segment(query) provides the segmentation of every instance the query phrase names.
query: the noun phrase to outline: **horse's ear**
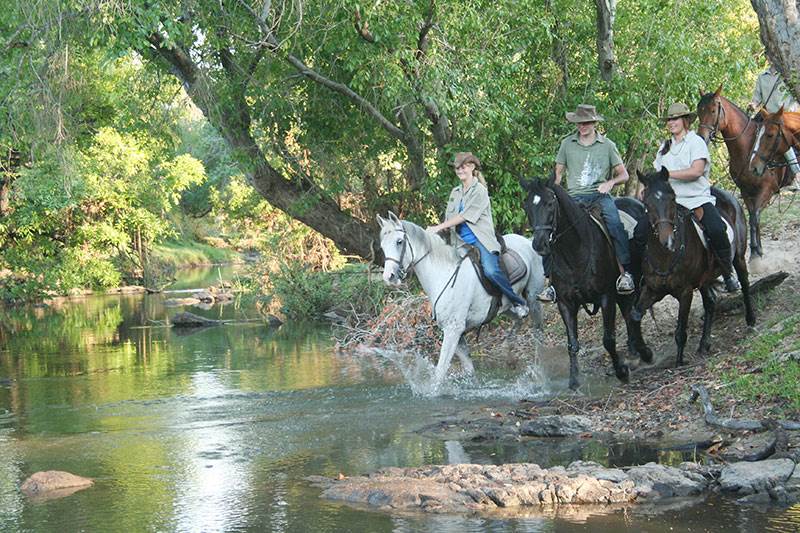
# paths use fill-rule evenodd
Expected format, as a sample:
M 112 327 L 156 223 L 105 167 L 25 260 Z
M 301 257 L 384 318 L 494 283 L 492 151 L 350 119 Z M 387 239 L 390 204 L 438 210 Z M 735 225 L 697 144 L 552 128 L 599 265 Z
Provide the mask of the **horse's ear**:
M 546 185 L 551 186 L 555 185 L 555 170 L 552 170 L 546 181 Z
M 714 94 L 716 98 L 717 97 L 720 96 L 721 92 L 722 92 L 723 84 L 721 83 L 717 89 Z
M 385 219 L 378 214 L 376 214 L 376 219 L 379 225 L 379 227 L 383 228 L 388 222 L 389 221 Z
M 669 170 L 664 166 L 662 166 L 660 171 L 659 176 L 662 180 L 667 181 L 669 178 Z
M 526 178 L 522 177 L 519 179 L 519 183 L 523 191 L 529 191 L 533 184 L 533 180 Z
M 699 95 L 701 98 L 703 97 L 705 93 L 703 89 L 701 88 L 699 88 L 698 91 L 699 91 Z
M 388 212 L 389 221 L 397 225 L 400 225 L 401 223 L 400 219 L 391 211 Z
M 783 115 L 784 111 L 784 105 L 782 105 L 779 110 L 775 112 L 772 116 L 773 117 L 780 117 Z
M 650 181 L 649 176 L 649 174 L 644 174 L 637 168 L 636 172 L 638 181 L 644 185 L 645 187 L 649 186 Z

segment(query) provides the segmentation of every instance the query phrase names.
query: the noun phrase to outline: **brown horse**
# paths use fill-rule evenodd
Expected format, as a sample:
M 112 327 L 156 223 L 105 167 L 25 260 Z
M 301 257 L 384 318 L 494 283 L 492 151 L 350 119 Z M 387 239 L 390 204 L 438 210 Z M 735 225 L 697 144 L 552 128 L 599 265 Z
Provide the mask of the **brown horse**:
M 760 125 L 733 103 L 721 95 L 722 85 L 715 92 L 704 94 L 700 91 L 701 97 L 697 107 L 699 122 L 697 132 L 707 143 L 720 134 L 727 147 L 729 155 L 729 168 L 730 176 L 741 192 L 743 200 L 748 212 L 750 235 L 750 245 L 751 257 L 763 256 L 760 232 L 760 218 L 762 209 L 768 205 L 772 197 L 780 188 L 791 184 L 791 177 L 782 169 L 769 169 L 762 174 L 754 174 L 750 168 L 751 151 Z
M 785 112 L 782 106 L 776 113 L 772 114 L 762 111 L 763 125 L 757 136 L 750 163 L 750 171 L 758 177 L 771 168 L 786 166 L 783 155 L 791 145 L 800 149 L 800 113 Z
M 669 172 L 664 167 L 661 171 L 639 176 L 640 182 L 645 185 L 644 202 L 652 230 L 648 238 L 643 265 L 643 281 L 640 295 L 630 316 L 637 326 L 634 330 L 638 336 L 642 334 L 639 325 L 644 312 L 669 293 L 679 301 L 678 323 L 675 332 L 677 348 L 677 366 L 683 365 L 683 355 L 687 337 L 686 330 L 694 289 L 699 289 L 703 300 L 704 318 L 702 334 L 698 349 L 698 355 L 707 355 L 710 347 L 709 336 L 715 308 L 715 294 L 712 287 L 721 271 L 718 263 L 709 249 L 705 248 L 692 222 L 695 213 L 676 203 L 676 196 L 669 182 Z M 747 324 L 751 326 L 755 324 L 755 316 L 750 295 L 749 278 L 745 256 L 747 236 L 744 220 L 744 213 L 738 201 L 729 193 L 713 187 L 711 191 L 716 199 L 716 205 L 722 216 L 734 227 L 733 264 L 741 284 Z

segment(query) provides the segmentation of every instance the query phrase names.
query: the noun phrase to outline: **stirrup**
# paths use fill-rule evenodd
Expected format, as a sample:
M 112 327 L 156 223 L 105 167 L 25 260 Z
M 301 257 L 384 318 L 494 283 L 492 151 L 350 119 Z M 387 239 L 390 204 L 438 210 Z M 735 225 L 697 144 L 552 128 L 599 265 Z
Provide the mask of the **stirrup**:
M 556 293 L 555 289 L 553 285 L 549 285 L 543 289 L 537 296 L 537 300 L 547 303 L 554 303 L 556 300 Z
M 629 272 L 625 272 L 619 276 L 616 282 L 616 290 L 618 294 L 625 295 L 632 294 L 635 290 L 635 283 L 632 276 Z

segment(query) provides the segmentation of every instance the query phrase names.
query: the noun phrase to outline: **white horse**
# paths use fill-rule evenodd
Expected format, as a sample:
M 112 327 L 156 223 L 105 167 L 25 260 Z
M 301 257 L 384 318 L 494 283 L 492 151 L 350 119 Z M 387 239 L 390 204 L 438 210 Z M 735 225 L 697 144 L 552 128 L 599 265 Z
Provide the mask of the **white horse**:
M 409 221 L 402 221 L 390 211 L 388 220 L 377 216 L 380 227 L 381 246 L 386 259 L 382 278 L 388 286 L 396 287 L 400 285 L 408 272 L 415 272 L 431 303 L 434 316 L 444 335 L 441 349 L 434 377 L 434 391 L 443 383 L 454 353 L 458 355 L 465 373 L 472 374 L 474 370 L 464 333 L 479 327 L 486 319 L 491 307 L 493 298 L 483 287 L 469 259 L 462 259 L 454 246 L 450 246 L 440 237 Z M 522 293 L 529 305 L 534 327 L 541 329 L 541 307 L 535 296 L 543 289 L 544 277 L 541 257 L 533 249 L 529 240 L 517 234 L 508 234 L 504 236 L 506 247 L 517 252 L 526 264 L 528 274 L 513 285 L 516 293 Z M 512 305 L 504 295 L 498 312 L 509 310 Z

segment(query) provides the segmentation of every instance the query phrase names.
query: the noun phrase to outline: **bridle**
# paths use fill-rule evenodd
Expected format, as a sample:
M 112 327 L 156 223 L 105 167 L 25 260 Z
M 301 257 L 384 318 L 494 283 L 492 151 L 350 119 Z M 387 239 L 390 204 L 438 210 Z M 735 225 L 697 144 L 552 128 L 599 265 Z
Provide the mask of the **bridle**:
M 770 148 L 766 157 L 760 156 L 767 163 L 767 167 L 771 169 L 785 167 L 789 164 L 785 162 L 773 162 L 773 160 L 778 153 L 781 140 L 782 140 L 786 143 L 788 147 L 792 147 L 792 144 L 784 133 L 784 126 L 783 119 L 779 121 L 769 121 L 765 123 L 763 127 L 766 127 L 768 123 L 777 125 L 779 130 L 779 135 L 776 136 Z M 751 160 L 758 155 L 756 147 L 755 146 L 751 154 Z
M 557 197 L 554 192 L 554 207 L 552 217 L 552 224 L 546 224 L 534 225 L 532 228 L 535 236 L 536 232 L 549 231 L 548 239 L 548 243 L 551 244 L 555 243 L 558 239 L 560 237 L 570 229 L 571 225 L 564 230 L 557 233 L 557 224 L 560 213 L 560 205 Z
M 720 101 L 717 101 L 717 117 L 713 126 L 703 123 L 699 124 L 698 128 L 706 128 L 709 132 L 709 142 L 716 142 L 717 133 L 720 133 L 719 125 L 725 114 L 725 110 Z M 753 118 L 748 114 L 748 120 L 741 132 L 734 136 L 729 138 L 721 135 L 722 140 L 726 142 L 736 140 L 743 135 L 747 130 Z
M 401 281 L 405 280 L 409 273 L 411 273 L 418 264 L 432 252 L 429 250 L 418 259 L 415 260 L 415 254 L 412 246 L 408 239 L 408 234 L 405 229 L 396 229 L 394 230 L 403 233 L 402 247 L 399 259 L 396 259 L 387 255 L 385 256 L 385 260 L 399 264 L 398 265 L 398 276 Z M 411 261 L 407 269 L 403 266 L 403 262 L 407 249 L 410 251 Z
M 666 270 L 661 270 L 653 261 L 651 254 L 645 253 L 646 260 L 651 268 L 658 276 L 666 278 L 671 275 L 684 254 L 686 245 L 685 239 L 678 235 L 678 229 L 684 226 L 685 215 L 692 212 L 690 210 L 682 212 L 677 208 L 675 217 L 673 220 L 662 218 L 657 219 L 653 227 L 653 235 L 658 239 L 658 227 L 662 224 L 669 224 L 672 228 L 672 233 L 675 240 L 681 242 L 676 250 L 671 252 L 671 258 Z

